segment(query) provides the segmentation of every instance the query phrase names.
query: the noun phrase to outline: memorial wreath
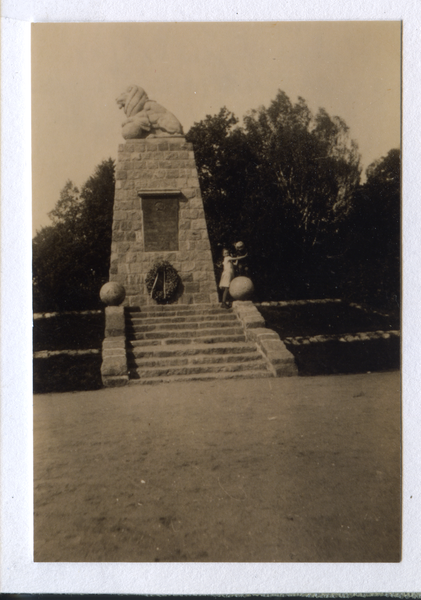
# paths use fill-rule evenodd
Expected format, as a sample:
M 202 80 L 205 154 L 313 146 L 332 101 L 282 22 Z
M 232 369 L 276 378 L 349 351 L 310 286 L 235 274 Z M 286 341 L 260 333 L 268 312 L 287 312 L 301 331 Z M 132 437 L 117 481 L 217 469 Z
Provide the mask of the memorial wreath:
M 176 293 L 180 280 L 178 273 L 174 267 L 167 261 L 161 261 L 154 264 L 154 265 L 148 273 L 145 280 L 148 292 L 153 299 L 159 303 L 166 303 L 172 300 Z

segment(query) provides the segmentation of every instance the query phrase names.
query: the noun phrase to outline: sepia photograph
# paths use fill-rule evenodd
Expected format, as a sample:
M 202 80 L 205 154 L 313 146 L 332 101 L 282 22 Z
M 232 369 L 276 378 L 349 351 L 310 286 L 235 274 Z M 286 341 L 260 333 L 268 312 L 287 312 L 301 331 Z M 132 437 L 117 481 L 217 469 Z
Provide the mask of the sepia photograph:
M 142 23 L 33 23 L 31 29 L 33 385 L 33 549 L 35 563 L 399 563 L 402 559 L 401 244 L 401 21 L 353 21 Z

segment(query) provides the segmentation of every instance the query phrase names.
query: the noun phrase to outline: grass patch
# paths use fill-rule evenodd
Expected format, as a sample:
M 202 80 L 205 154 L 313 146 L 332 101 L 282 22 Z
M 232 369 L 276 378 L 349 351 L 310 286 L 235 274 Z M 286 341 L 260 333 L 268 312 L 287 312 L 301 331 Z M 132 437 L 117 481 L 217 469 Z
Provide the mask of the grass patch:
M 95 314 L 61 314 L 47 318 L 34 319 L 33 332 L 33 352 L 42 351 L 100 349 L 104 337 L 105 321 L 104 312 Z M 33 358 L 33 383 L 34 393 L 66 392 L 98 389 L 102 387 L 100 370 L 102 358 L 101 354 L 95 355 L 86 354 L 73 356 L 64 354 L 45 358 Z
M 333 341 L 316 343 L 308 345 L 287 345 L 288 350 L 294 355 L 300 375 L 306 375 L 310 376 L 319 375 L 362 373 L 398 369 L 400 365 L 400 338 L 392 337 L 388 339 L 379 339 L 355 341 L 346 343 Z
M 274 329 L 282 338 L 289 337 L 323 335 L 349 334 L 361 332 L 382 330 L 386 331 L 400 329 L 399 316 L 385 316 L 374 313 L 369 313 L 345 303 L 337 303 L 320 304 L 312 303 L 303 305 L 273 306 L 258 306 L 259 310 L 266 322 L 267 327 Z
M 77 356 L 61 355 L 40 359 L 34 359 L 33 364 L 33 381 L 34 393 L 43 393 L 60 392 L 92 390 L 102 388 L 100 368 L 102 360 L 100 353 L 99 355 L 81 355 Z
M 309 304 L 303 305 L 291 305 L 283 307 L 271 306 L 262 306 L 258 307 L 266 322 L 266 326 L 277 332 L 281 338 L 304 336 L 350 334 L 362 332 L 400 330 L 399 315 L 387 316 L 367 312 L 343 303 Z M 319 342 L 306 345 L 297 345 L 287 344 L 288 350 L 294 355 L 300 375 L 310 375 L 364 373 L 368 371 L 379 371 L 400 368 L 400 340 L 397 336 L 386 339 L 377 339 L 346 342 L 335 341 Z
M 104 337 L 105 323 L 105 317 L 103 312 L 97 314 L 66 314 L 34 320 L 33 329 L 33 351 L 50 350 L 61 350 L 100 349 Z

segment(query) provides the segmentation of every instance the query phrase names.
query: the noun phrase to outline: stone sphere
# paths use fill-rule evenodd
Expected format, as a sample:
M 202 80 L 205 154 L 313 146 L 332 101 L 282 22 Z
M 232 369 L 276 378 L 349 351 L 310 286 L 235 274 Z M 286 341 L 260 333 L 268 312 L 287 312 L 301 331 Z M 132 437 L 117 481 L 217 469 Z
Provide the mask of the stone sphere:
M 122 303 L 124 299 L 126 294 L 125 289 L 122 285 L 116 282 L 108 282 L 101 287 L 100 294 L 100 298 L 103 303 L 109 306 L 117 306 Z
M 234 278 L 231 282 L 229 289 L 229 293 L 234 300 L 245 300 L 250 299 L 254 291 L 254 286 L 251 280 L 248 277 L 240 276 Z

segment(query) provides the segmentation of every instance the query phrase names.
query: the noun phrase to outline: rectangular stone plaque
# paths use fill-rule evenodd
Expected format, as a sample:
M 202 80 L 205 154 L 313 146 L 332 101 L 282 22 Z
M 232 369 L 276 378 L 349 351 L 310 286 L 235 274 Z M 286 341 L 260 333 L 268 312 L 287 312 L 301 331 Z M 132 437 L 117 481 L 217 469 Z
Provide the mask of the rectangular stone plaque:
M 144 243 L 144 252 L 171 251 L 179 251 L 178 232 L 178 198 L 164 197 L 155 196 L 150 198 L 142 198 L 143 223 Z

